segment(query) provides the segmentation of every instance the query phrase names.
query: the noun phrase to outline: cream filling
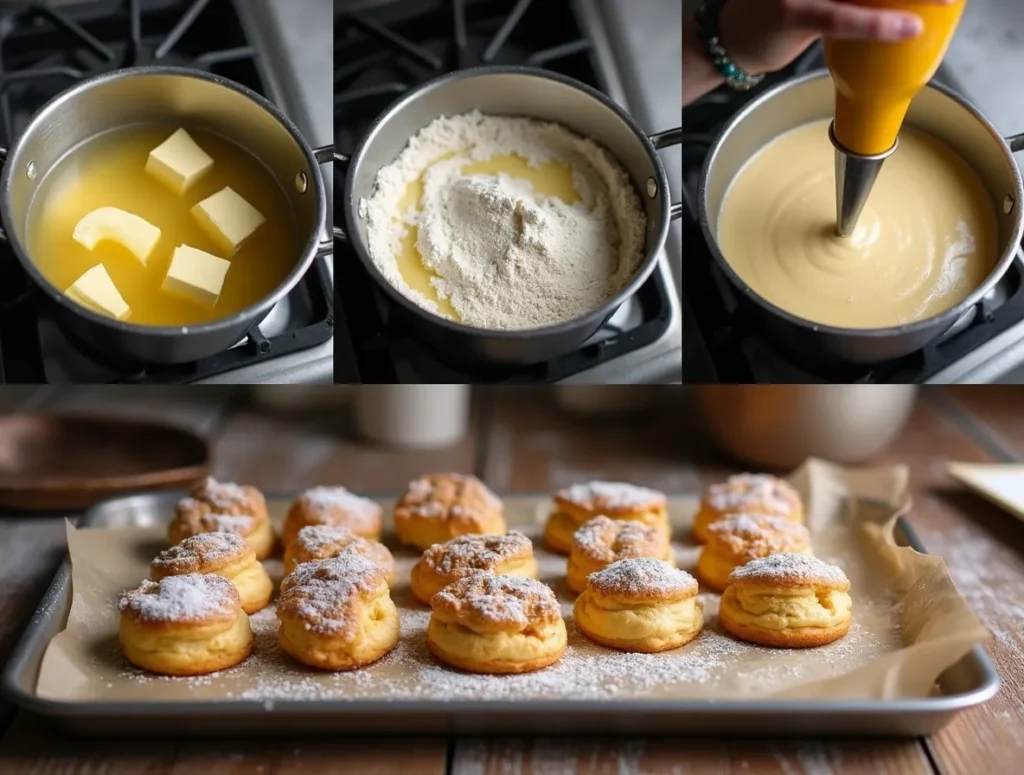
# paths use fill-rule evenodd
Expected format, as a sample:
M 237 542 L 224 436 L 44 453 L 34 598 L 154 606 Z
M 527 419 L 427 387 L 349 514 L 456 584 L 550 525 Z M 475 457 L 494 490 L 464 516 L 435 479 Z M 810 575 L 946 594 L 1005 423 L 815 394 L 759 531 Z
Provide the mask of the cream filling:
M 170 667 L 188 666 L 198 661 L 208 661 L 235 654 L 253 639 L 248 616 L 242 611 L 230 626 L 222 623 L 201 628 L 191 628 L 172 633 L 155 633 L 138 625 L 133 620 L 123 617 L 121 623 L 121 641 L 133 652 L 141 656 L 154 658 Z
M 587 593 L 577 600 L 576 615 L 595 636 L 611 640 L 639 640 L 653 638 L 661 638 L 683 632 L 692 632 L 703 625 L 703 612 L 698 606 L 698 599 L 695 597 L 680 601 L 629 606 L 616 605 L 609 607 L 602 606 L 592 594 Z
M 429 621 L 427 637 L 447 654 L 464 661 L 476 663 L 497 662 L 526 662 L 548 656 L 563 649 L 568 641 L 564 621 L 560 618 L 553 623 L 544 625 L 529 632 L 477 632 L 457 623 L 441 621 L 435 614 Z
M 780 588 L 749 590 L 735 588 L 735 599 L 742 611 L 750 615 L 752 623 L 759 627 L 774 630 L 815 627 L 832 627 L 842 622 L 849 616 L 852 606 L 852 601 L 848 593 L 834 590 L 811 591 Z

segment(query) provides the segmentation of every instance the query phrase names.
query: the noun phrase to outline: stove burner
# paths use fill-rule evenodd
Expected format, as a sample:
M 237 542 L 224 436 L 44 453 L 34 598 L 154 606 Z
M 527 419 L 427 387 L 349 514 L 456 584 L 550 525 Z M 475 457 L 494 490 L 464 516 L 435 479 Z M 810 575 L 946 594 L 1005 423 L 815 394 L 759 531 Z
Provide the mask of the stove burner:
M 607 88 L 593 55 L 592 42 L 586 35 L 571 0 L 407 0 L 356 2 L 335 0 L 335 138 L 337 151 L 350 155 L 375 118 L 394 100 L 422 83 L 446 72 L 484 65 L 525 65 L 553 70 L 607 92 Z M 336 346 L 346 346 L 350 357 L 335 359 L 336 380 L 351 382 L 547 383 L 563 379 L 658 341 L 671 324 L 670 289 L 657 271 L 596 335 L 575 353 L 531 367 L 512 369 L 468 370 L 419 341 L 409 324 L 391 312 L 390 303 L 365 271 L 349 246 L 336 243 L 336 288 L 350 342 L 339 342 L 340 330 L 336 333 Z M 335 202 L 343 201 L 343 176 L 335 175 Z M 334 218 L 339 224 L 344 217 L 339 211 Z
M 697 193 L 703 161 L 718 133 L 729 118 L 759 94 L 785 80 L 825 66 L 820 44 L 803 53 L 788 69 L 768 77 L 756 90 L 742 94 L 722 89 L 709 94 L 684 109 L 683 166 L 683 236 L 686 259 L 683 264 L 684 315 L 691 324 L 684 327 L 684 382 L 763 383 L 921 383 L 1024 318 L 1024 250 L 1018 252 L 1018 258 L 992 291 L 940 338 L 912 355 L 872 367 L 853 365 L 827 370 L 761 336 L 757 323 L 746 318 L 735 289 L 718 267 L 703 236 L 698 219 Z M 959 91 L 946 68 L 940 68 L 936 81 Z
M 57 8 L 38 2 L 18 3 L 0 15 L 0 141 L 5 146 L 26 127 L 34 113 L 56 94 L 79 80 L 122 68 L 147 65 L 182 66 L 212 72 L 245 85 L 266 97 L 269 80 L 261 70 L 260 52 L 246 39 L 245 26 L 234 0 L 85 0 Z M 323 262 L 316 262 L 301 282 L 238 347 L 184 367 L 113 363 L 104 354 L 92 351 L 71 332 L 58 331 L 49 317 L 43 294 L 36 294 L 11 249 L 3 244 L 0 248 L 0 384 L 12 382 L 88 381 L 172 384 L 195 381 L 321 344 L 333 336 L 333 283 Z M 294 314 L 281 316 L 291 300 L 297 300 Z

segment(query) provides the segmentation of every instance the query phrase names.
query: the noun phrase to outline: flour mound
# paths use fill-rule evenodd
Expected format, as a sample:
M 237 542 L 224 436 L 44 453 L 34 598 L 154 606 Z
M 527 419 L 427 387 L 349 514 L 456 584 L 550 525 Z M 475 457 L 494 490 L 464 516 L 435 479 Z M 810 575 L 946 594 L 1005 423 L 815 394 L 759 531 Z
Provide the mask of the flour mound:
M 491 117 L 476 113 L 439 118 L 417 134 L 394 162 L 380 171 L 367 211 L 370 253 L 375 263 L 391 284 L 425 309 L 440 315 L 435 302 L 405 284 L 395 259 L 408 228 L 418 228 L 416 245 L 425 266 L 436 276 L 430 281 L 439 298 L 448 300 L 463 322 L 480 328 L 506 330 L 533 328 L 568 321 L 596 308 L 615 295 L 632 278 L 643 258 L 646 219 L 627 175 L 602 147 L 557 125 L 519 118 Z M 506 175 L 462 174 L 464 165 L 508 154 L 520 156 L 532 166 L 554 161 L 570 166 L 580 201 L 570 205 L 560 198 L 536 193 L 531 182 Z M 409 183 L 423 177 L 420 210 L 397 211 Z

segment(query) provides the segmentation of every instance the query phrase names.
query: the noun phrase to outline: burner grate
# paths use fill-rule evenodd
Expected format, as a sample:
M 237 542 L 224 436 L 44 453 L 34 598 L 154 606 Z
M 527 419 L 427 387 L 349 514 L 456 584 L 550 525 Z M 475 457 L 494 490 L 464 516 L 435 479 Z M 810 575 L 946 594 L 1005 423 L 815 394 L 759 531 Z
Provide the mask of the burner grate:
M 57 8 L 38 2 L 21 3 L 0 14 L 0 138 L 5 146 L 26 127 L 32 115 L 57 93 L 81 79 L 125 67 L 152 65 L 184 66 L 209 71 L 238 82 L 267 97 L 267 79 L 258 50 L 249 43 L 235 0 L 91 0 Z M 277 321 L 273 335 L 265 323 L 254 328 L 243 343 L 217 356 L 181 366 L 148 366 L 105 363 L 102 354 L 88 353 L 72 336 L 59 334 L 48 318 L 45 298 L 35 292 L 9 247 L 0 246 L 0 384 L 75 381 L 145 384 L 171 384 L 193 382 L 322 344 L 334 335 L 333 284 L 327 268 L 318 260 L 290 296 L 300 301 L 305 314 L 282 325 Z
M 335 144 L 340 153 L 351 154 L 375 118 L 398 97 L 426 81 L 449 71 L 484 65 L 528 65 L 560 72 L 601 90 L 608 90 L 572 0 L 396 0 L 382 4 L 375 0 L 359 3 L 335 0 Z M 658 341 L 671 324 L 670 290 L 657 271 L 606 325 L 578 351 L 553 361 L 526 368 L 469 373 L 419 341 L 410 326 L 392 314 L 389 303 L 349 247 L 336 242 L 335 272 L 338 301 L 350 335 L 352 357 L 344 364 L 336 360 L 336 377 L 350 382 L 546 383 L 561 380 Z M 335 175 L 335 202 L 343 202 L 342 175 Z
M 748 320 L 732 285 L 718 267 L 703 236 L 698 220 L 697 193 L 703 162 L 717 134 L 732 115 L 760 93 L 782 81 L 825 66 L 821 46 L 816 43 L 788 68 L 767 78 L 761 86 L 745 94 L 722 89 L 714 91 L 684 109 L 683 168 L 683 228 L 684 254 L 688 257 L 683 266 L 684 314 L 695 323 L 687 328 L 685 350 L 707 353 L 697 364 L 687 364 L 686 382 L 760 383 L 922 383 L 1024 318 L 1024 250 L 1018 252 L 1018 258 L 972 319 L 960 323 L 939 340 L 909 356 L 869 368 L 856 365 L 828 372 L 807 364 L 761 337 L 756 321 Z M 945 68 L 940 68 L 936 80 L 956 90 L 956 83 Z

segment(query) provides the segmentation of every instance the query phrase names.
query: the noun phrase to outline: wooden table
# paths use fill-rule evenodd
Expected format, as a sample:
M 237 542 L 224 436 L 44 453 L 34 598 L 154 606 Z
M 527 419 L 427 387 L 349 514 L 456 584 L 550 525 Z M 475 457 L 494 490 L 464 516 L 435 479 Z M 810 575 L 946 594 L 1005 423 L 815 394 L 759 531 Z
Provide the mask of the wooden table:
M 915 494 L 912 522 L 930 551 L 944 555 L 961 590 L 995 636 L 988 649 L 1003 677 L 1003 690 L 991 703 L 962 715 L 942 732 L 927 740 L 602 740 L 504 739 L 396 741 L 280 740 L 76 740 L 63 737 L 37 718 L 0 704 L 0 773 L 244 773 L 531 773 L 758 773 L 822 775 L 826 773 L 1007 773 L 1020 771 L 1024 745 L 1024 525 L 952 483 L 944 474 L 944 460 L 987 461 L 1024 459 L 1024 390 L 1007 386 L 926 390 L 905 433 L 876 463 L 909 463 Z M 366 448 L 350 440 L 345 420 L 281 421 L 252 410 L 232 389 L 103 389 L 0 391 L 0 408 L 102 410 L 168 418 L 201 430 L 214 440 L 217 476 L 282 490 L 334 483 L 375 490 L 397 489 L 416 473 L 444 469 L 476 472 L 498 491 L 541 491 L 591 477 L 620 478 L 678 493 L 690 491 L 735 469 L 709 449 L 681 397 L 649 420 L 581 420 L 558 414 L 546 392 L 524 389 L 485 392 L 478 398 L 471 436 L 452 450 L 406 455 Z M 0 664 L 6 659 L 64 552 L 64 530 L 60 519 L 0 519 Z

